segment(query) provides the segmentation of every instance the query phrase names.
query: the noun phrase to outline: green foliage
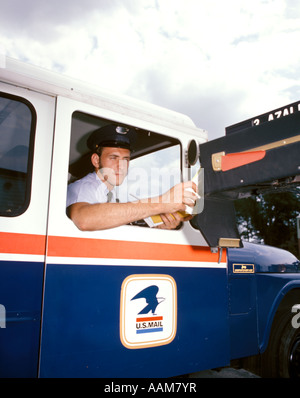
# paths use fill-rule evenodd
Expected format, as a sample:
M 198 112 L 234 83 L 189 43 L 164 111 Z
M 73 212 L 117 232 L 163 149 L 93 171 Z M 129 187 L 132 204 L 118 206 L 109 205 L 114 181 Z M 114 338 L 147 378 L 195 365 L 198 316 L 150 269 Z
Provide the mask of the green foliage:
M 281 248 L 289 251 L 298 256 L 297 223 L 297 217 L 300 213 L 300 191 L 294 191 L 292 192 L 283 192 L 261 195 L 236 201 L 235 203 L 237 219 L 243 240 L 254 241 Z

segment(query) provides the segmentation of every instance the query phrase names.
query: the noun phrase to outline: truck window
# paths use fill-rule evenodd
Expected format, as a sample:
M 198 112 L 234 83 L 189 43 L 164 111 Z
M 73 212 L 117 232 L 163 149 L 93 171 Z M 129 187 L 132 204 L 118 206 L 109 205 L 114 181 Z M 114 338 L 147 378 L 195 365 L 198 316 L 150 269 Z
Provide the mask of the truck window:
M 128 187 L 124 186 L 129 195 L 128 200 L 130 200 L 130 195 L 133 195 L 138 198 L 156 197 L 162 194 L 181 181 L 180 152 L 180 145 L 178 144 L 171 147 L 162 149 L 145 155 L 132 160 L 130 166 L 128 176 Z
M 19 97 L 11 96 L 0 92 L 0 215 L 10 217 L 19 215 L 25 211 L 29 204 L 30 196 L 33 147 L 36 119 L 36 115 L 33 107 L 28 101 Z
M 148 197 L 155 197 L 165 192 L 173 186 L 181 181 L 181 149 L 180 142 L 172 137 L 136 128 L 137 136 L 132 153 L 128 174 L 121 186 L 117 188 L 119 201 L 126 202 Z M 93 170 L 90 159 L 91 155 L 86 145 L 87 139 L 92 132 L 100 127 L 112 123 L 112 121 L 96 117 L 80 112 L 74 112 L 72 117 L 71 134 L 69 172 L 69 183 L 83 177 Z M 146 225 L 141 222 L 137 224 L 142 226 Z M 128 127 L 135 128 L 133 125 Z

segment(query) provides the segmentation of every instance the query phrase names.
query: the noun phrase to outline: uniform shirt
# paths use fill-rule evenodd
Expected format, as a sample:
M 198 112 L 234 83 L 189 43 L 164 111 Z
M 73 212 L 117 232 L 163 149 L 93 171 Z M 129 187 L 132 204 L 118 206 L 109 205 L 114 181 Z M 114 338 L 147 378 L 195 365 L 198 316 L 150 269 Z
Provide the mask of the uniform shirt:
M 92 204 L 101 203 L 107 203 L 107 195 L 109 191 L 105 183 L 101 181 L 101 180 L 95 172 L 90 173 L 81 179 L 76 181 L 68 186 L 67 199 L 67 207 L 75 203 L 80 202 L 84 202 Z M 116 202 L 116 194 L 113 188 L 112 192 L 113 196 L 112 197 L 111 202 Z

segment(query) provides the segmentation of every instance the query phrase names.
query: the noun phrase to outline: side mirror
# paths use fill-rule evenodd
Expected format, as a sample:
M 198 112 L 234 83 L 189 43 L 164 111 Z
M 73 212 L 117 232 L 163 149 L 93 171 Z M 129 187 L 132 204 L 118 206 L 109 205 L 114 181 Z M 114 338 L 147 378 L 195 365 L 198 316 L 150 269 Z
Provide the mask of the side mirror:
M 189 166 L 191 166 L 195 165 L 198 159 L 199 159 L 200 151 L 198 143 L 197 143 L 195 139 L 191 140 L 188 146 L 187 155 L 187 159 Z

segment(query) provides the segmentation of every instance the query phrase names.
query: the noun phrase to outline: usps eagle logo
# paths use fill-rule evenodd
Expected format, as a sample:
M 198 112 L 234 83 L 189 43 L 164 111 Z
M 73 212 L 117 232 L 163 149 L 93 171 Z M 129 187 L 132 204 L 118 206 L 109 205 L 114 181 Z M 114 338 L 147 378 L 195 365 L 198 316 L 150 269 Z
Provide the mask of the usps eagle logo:
M 134 296 L 131 300 L 143 299 L 146 300 L 147 305 L 137 314 L 140 315 L 147 314 L 151 314 L 154 316 L 146 317 L 136 317 L 136 333 L 139 334 L 144 333 L 163 332 L 163 316 L 156 316 L 156 309 L 159 304 L 166 299 L 162 297 L 157 297 L 159 289 L 155 284 L 144 289 Z
M 175 338 L 177 327 L 177 289 L 175 280 L 170 275 L 131 275 L 124 280 L 121 289 L 120 312 L 120 336 L 122 344 L 128 348 L 144 348 L 162 345 L 170 343 Z

